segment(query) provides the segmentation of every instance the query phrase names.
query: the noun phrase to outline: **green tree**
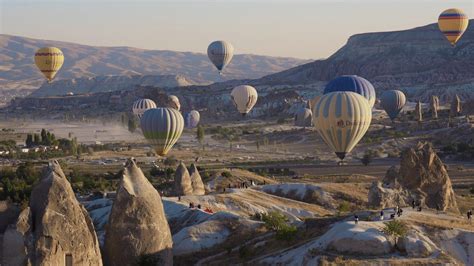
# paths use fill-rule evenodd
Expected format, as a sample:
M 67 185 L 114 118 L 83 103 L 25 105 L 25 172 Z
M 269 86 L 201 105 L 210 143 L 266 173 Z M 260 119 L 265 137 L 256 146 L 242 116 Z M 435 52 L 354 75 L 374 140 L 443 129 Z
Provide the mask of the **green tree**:
M 33 145 L 39 145 L 41 144 L 41 140 L 40 135 L 39 135 L 35 133 L 33 137 Z
M 386 223 L 384 228 L 383 231 L 386 235 L 394 236 L 396 241 L 399 237 L 403 237 L 407 234 L 408 230 L 408 226 L 403 221 L 397 220 L 392 220 Z
M 196 138 L 201 145 L 202 145 L 204 140 L 205 134 L 204 128 L 203 128 L 200 124 L 197 128 Z
M 37 144 L 45 144 L 45 143 L 47 140 L 47 132 L 44 128 L 42 129 L 40 135 L 41 133 L 41 142 Z
M 33 140 L 33 136 L 32 134 L 28 134 L 25 142 L 27 147 L 32 147 L 34 142 Z

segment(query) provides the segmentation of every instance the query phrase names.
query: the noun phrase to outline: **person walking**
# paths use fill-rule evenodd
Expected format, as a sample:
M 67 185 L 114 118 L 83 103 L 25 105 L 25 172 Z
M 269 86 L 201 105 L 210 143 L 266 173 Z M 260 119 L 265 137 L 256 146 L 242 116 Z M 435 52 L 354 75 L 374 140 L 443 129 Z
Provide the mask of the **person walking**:
M 355 224 L 358 224 L 359 218 L 357 214 L 355 215 L 354 216 L 354 220 Z
M 471 225 L 472 219 L 472 210 L 468 210 L 467 215 L 468 220 Z
M 380 213 L 380 220 L 383 221 L 384 219 L 384 213 L 383 209 Z
M 416 205 L 416 204 L 415 200 L 412 200 L 412 208 L 415 209 Z

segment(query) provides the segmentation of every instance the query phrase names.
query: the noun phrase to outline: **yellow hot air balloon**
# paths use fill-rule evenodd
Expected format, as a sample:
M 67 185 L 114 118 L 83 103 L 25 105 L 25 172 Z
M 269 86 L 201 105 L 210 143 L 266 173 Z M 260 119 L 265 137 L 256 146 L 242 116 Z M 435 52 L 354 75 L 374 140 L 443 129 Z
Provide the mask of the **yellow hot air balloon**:
M 366 133 L 370 125 L 372 117 L 371 108 L 368 100 L 356 92 L 338 91 L 323 95 L 314 108 L 313 113 L 313 121 L 317 130 L 322 138 L 341 160 L 353 149 Z
M 61 50 L 55 47 L 45 47 L 37 50 L 34 57 L 35 63 L 38 68 L 43 74 L 50 83 L 54 78 L 57 73 L 62 66 L 64 62 L 64 56 Z
M 440 30 L 445 36 L 452 45 L 454 46 L 461 37 L 467 28 L 469 21 L 466 14 L 460 9 L 453 8 L 445 10 L 441 13 L 438 19 L 438 25 Z

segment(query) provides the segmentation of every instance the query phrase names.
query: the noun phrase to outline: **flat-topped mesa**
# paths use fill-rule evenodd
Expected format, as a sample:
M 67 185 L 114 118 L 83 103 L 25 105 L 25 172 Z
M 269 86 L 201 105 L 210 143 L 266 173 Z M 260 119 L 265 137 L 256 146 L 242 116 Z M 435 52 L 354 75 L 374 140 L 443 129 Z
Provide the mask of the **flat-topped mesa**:
M 161 198 L 159 194 L 153 186 L 148 180 L 133 159 L 129 159 L 123 171 L 122 178 L 118 187 L 116 197 L 112 207 L 109 220 L 106 229 L 104 249 L 104 261 L 106 265 L 134 265 L 143 259 L 151 261 L 156 265 L 173 265 L 172 242 L 171 233 L 165 215 Z
M 31 196 L 29 207 L 22 211 L 16 224 L 9 227 L 5 233 L 3 244 L 4 265 L 21 265 L 25 264 L 38 265 L 102 265 L 98 241 L 93 224 L 87 212 L 82 205 L 78 202 L 70 184 L 57 161 L 51 161 L 39 182 L 33 189 Z
M 189 171 L 191 182 L 193 190 L 193 195 L 203 195 L 205 194 L 205 190 L 203 182 L 199 172 L 195 164 L 193 163 L 190 168 Z
M 174 183 L 176 196 L 180 196 L 191 195 L 193 194 L 193 190 L 191 178 L 189 173 L 184 163 L 180 161 L 180 163 L 176 170 L 175 175 Z
M 373 206 L 379 207 L 410 206 L 415 200 L 415 204 L 434 209 L 439 209 L 445 211 L 459 212 L 454 193 L 448 173 L 444 164 L 433 149 L 431 143 L 425 142 L 419 142 L 414 148 L 410 148 L 402 152 L 400 166 L 390 168 L 382 182 L 374 182 L 369 192 L 369 204 Z

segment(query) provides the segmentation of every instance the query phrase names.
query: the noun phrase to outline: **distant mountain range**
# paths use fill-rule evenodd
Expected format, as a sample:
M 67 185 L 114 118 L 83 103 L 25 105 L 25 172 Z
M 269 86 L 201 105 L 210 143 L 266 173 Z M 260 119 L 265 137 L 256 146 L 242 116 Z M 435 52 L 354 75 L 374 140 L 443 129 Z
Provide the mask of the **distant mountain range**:
M 66 79 L 76 79 L 76 82 L 84 78 L 113 75 L 118 76 L 128 76 L 139 75 L 168 76 L 161 79 L 170 79 L 169 75 L 175 76 L 177 80 L 185 78 L 189 84 L 209 84 L 214 82 L 235 79 L 253 79 L 277 72 L 308 62 L 300 59 L 242 54 L 235 55 L 232 61 L 225 70 L 223 77 L 219 76 L 217 71 L 209 61 L 205 52 L 207 47 L 203 47 L 203 53 L 179 52 L 159 50 L 149 50 L 127 47 L 97 47 L 65 42 L 42 40 L 0 34 L 0 88 L 5 90 L 12 89 L 36 89 L 44 83 L 44 79 L 34 64 L 33 59 L 34 52 L 40 47 L 53 46 L 60 48 L 65 53 L 65 62 L 55 81 Z
M 427 101 L 431 94 L 440 94 L 442 99 L 447 100 L 457 92 L 461 97 L 474 99 L 474 20 L 470 20 L 470 26 L 454 49 L 439 30 L 437 24 L 431 24 L 426 26 L 400 31 L 357 34 L 351 37 L 345 45 L 330 57 L 324 60 L 319 60 L 261 78 L 251 82 L 255 85 L 299 85 L 306 86 L 315 83 L 320 88 L 328 81 L 340 75 L 351 74 L 359 75 L 368 79 L 374 84 L 379 93 L 387 89 L 403 89 L 410 97 Z

